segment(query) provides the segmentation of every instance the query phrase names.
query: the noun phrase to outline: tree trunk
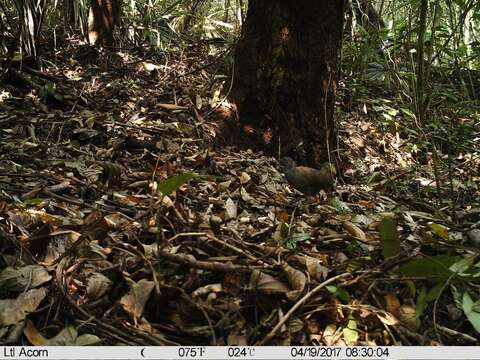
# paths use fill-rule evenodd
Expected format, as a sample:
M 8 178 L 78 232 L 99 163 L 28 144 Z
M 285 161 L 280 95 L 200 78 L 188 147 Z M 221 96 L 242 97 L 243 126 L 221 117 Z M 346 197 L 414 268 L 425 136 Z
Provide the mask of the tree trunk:
M 94 45 L 101 44 L 102 46 L 111 47 L 113 46 L 113 30 L 115 25 L 119 25 L 120 12 L 121 6 L 121 0 L 91 0 L 88 22 L 88 35 L 90 44 Z
M 251 0 L 241 38 L 235 52 L 234 80 L 231 97 L 237 108 L 241 125 L 250 133 L 254 133 L 272 151 L 281 146 L 281 153 L 285 154 L 302 143 L 302 156 L 307 163 L 315 164 L 329 159 L 331 151 L 336 143 L 333 118 L 335 97 L 338 77 L 338 52 L 341 42 L 343 27 L 344 0 L 305 0 L 301 1 L 281 0 Z

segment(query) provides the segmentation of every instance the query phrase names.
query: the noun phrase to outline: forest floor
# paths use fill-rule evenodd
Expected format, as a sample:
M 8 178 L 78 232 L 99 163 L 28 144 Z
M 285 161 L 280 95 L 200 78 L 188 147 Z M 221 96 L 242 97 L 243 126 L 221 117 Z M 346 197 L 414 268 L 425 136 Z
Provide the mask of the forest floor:
M 334 193 L 308 199 L 288 186 L 275 158 L 254 150 L 214 145 L 218 126 L 214 119 L 215 109 L 228 106 L 224 98 L 229 78 L 219 70 L 223 59 L 213 61 L 203 53 L 145 60 L 129 53 L 99 54 L 87 47 L 78 47 L 72 57 L 70 48 L 45 55 L 50 64 L 41 73 L 31 71 L 24 82 L 4 86 L 0 100 L 0 343 L 48 345 L 58 344 L 247 345 L 259 344 L 388 345 L 479 344 L 480 313 L 474 305 L 479 290 L 477 259 L 480 227 L 478 134 L 471 152 L 448 156 L 413 142 L 403 128 L 392 132 L 391 118 L 379 116 L 379 106 L 395 99 L 374 95 L 375 89 L 362 98 L 344 95 L 351 89 L 347 78 L 337 105 L 337 121 L 340 141 L 337 179 Z M 471 115 L 460 120 L 479 131 L 479 119 Z M 401 122 L 402 115 L 385 111 Z

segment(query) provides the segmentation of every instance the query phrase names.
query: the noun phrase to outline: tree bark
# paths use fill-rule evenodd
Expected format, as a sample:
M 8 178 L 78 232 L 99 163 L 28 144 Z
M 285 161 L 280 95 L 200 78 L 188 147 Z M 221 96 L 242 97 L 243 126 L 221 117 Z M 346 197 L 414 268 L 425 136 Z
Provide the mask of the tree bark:
M 115 25 L 119 25 L 121 4 L 121 0 L 90 0 L 90 8 L 88 22 L 88 35 L 90 44 L 94 45 L 101 44 L 102 46 L 111 47 L 113 46 L 113 30 Z
M 269 150 L 277 150 L 280 143 L 283 155 L 302 143 L 302 156 L 307 163 L 313 164 L 330 159 L 330 153 L 336 142 L 333 117 L 338 75 L 338 52 L 341 42 L 343 27 L 344 0 L 250 0 L 249 7 L 241 38 L 236 48 L 234 76 L 231 98 L 236 105 L 241 126 L 257 136 Z

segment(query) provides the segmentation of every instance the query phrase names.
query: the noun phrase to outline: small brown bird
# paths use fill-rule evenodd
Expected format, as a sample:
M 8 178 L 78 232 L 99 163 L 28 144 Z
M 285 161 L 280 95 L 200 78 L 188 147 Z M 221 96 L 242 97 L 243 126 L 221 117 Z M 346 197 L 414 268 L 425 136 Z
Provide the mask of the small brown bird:
M 335 166 L 327 163 L 323 164 L 320 170 L 303 166 L 296 166 L 295 162 L 290 157 L 285 157 L 280 162 L 281 168 L 291 186 L 306 195 L 314 195 L 323 190 L 333 189 L 333 179 L 336 174 Z

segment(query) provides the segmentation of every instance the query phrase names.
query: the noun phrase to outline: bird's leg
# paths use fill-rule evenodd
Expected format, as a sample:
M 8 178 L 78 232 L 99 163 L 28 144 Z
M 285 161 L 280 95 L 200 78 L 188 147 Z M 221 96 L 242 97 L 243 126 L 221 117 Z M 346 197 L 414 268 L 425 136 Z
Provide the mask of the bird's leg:
M 313 194 L 314 199 L 313 204 L 315 208 L 321 207 L 323 205 L 327 203 L 328 197 L 323 191 L 319 193 L 314 195 Z
M 308 215 L 309 211 L 308 200 L 307 200 L 303 198 L 299 198 L 295 203 L 295 209 L 299 208 L 298 209 L 302 212 L 303 212 L 303 209 L 306 208 L 306 212 Z
M 296 200 L 294 205 L 296 210 L 297 208 L 301 210 L 302 210 L 302 205 L 301 207 L 302 203 L 301 204 L 302 200 L 301 198 L 297 200 Z

